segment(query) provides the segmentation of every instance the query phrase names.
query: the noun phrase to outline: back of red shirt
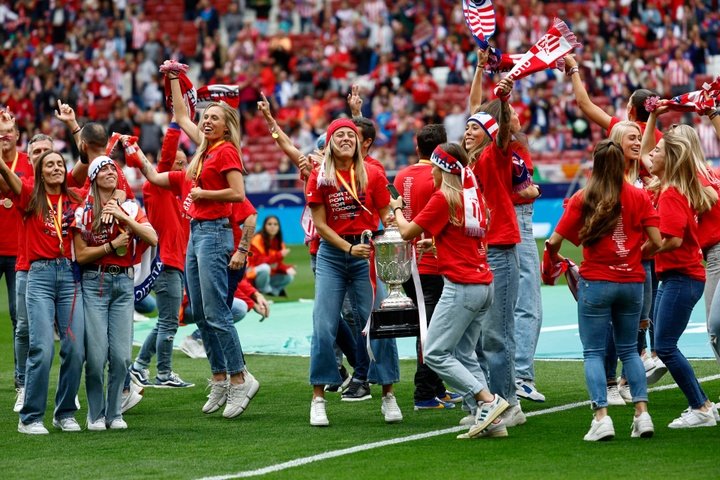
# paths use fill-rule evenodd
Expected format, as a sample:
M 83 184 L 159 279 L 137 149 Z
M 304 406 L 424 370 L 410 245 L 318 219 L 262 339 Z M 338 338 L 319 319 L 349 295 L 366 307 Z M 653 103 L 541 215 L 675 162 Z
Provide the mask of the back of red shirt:
M 427 204 L 435 190 L 434 181 L 432 175 L 432 164 L 427 160 L 421 160 L 417 164 L 408 166 L 398 172 L 394 181 L 394 185 L 403 198 L 405 206 L 403 209 L 403 215 L 409 221 L 413 220 Z M 420 274 L 437 275 L 439 274 L 437 259 L 432 252 L 426 252 L 419 258 L 418 269 Z M 425 238 L 425 232 L 422 237 Z
M 0 233 L 0 256 L 10 256 L 14 257 L 18 255 L 19 239 L 18 233 L 21 229 L 22 217 L 22 212 L 14 206 L 13 195 L 0 195 L 0 225 L 2 225 L 2 233 Z M 9 167 L 12 167 L 15 163 L 14 172 L 21 180 L 34 178 L 34 173 L 33 166 L 25 152 L 17 152 L 17 160 L 9 163 Z
M 645 272 L 641 262 L 641 247 L 644 240 L 645 227 L 658 227 L 659 217 L 644 190 L 636 188 L 624 182 L 620 197 L 621 213 L 614 230 L 591 245 L 583 247 L 583 261 L 580 267 L 580 273 L 586 280 L 616 282 L 620 283 L 641 282 L 645 281 Z M 576 245 L 580 244 L 578 234 L 585 222 L 582 214 L 584 193 L 582 189 L 571 197 L 565 211 L 556 228 L 556 232 Z
M 682 245 L 677 249 L 667 252 L 663 252 L 656 255 L 655 266 L 658 275 L 672 271 L 680 273 L 700 281 L 705 281 L 705 269 L 702 263 L 702 254 L 699 243 L 697 214 L 689 204 L 687 199 L 677 190 L 673 187 L 669 187 L 661 193 L 658 200 L 658 211 L 660 215 L 660 232 L 663 237 L 677 237 L 682 239 Z

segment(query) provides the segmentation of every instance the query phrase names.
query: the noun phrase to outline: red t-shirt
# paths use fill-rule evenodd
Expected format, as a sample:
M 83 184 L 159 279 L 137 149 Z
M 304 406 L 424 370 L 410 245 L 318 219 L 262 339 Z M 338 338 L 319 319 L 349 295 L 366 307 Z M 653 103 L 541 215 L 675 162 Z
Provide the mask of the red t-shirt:
M 529 176 L 532 178 L 534 168 L 529 150 L 526 146 L 516 141 L 512 141 L 509 148 L 521 157 L 528 171 Z M 513 204 L 516 205 L 531 204 L 535 202 L 536 198 L 523 198 L 517 192 L 512 192 L 511 196 Z
M 645 227 L 658 227 L 659 217 L 644 190 L 638 189 L 628 183 L 624 183 L 620 196 L 621 214 L 612 233 L 604 236 L 589 246 L 583 246 L 583 261 L 580 267 L 580 274 L 584 279 L 596 281 L 606 281 L 622 283 L 641 282 L 645 281 L 645 271 L 641 263 L 641 247 L 644 241 Z M 582 214 L 584 191 L 582 190 L 572 196 L 556 228 L 556 232 L 576 245 L 580 244 L 578 233 L 585 223 Z
M 412 221 L 425 206 L 435 190 L 434 181 L 432 175 L 432 164 L 426 160 L 420 160 L 417 164 L 411 165 L 399 171 L 394 180 L 394 185 L 403 198 L 405 205 L 403 209 L 403 215 L 408 221 Z M 418 269 L 420 274 L 439 275 L 437 258 L 430 252 L 425 252 L 421 259 L 418 251 Z M 423 238 L 430 237 L 429 233 L 426 235 L 424 231 Z
M 369 155 L 367 155 L 364 159 L 365 164 L 368 165 L 368 164 L 373 166 L 379 169 L 384 176 L 387 176 L 386 171 L 384 166 L 381 162 L 374 158 Z
M 371 166 L 365 169 L 368 177 L 368 183 L 364 191 L 357 191 L 358 199 L 368 211 L 364 209 L 342 185 L 338 180 L 340 186 L 318 185 L 318 170 L 313 171 L 308 182 L 307 195 L 307 202 L 309 206 L 323 204 L 325 208 L 327 225 L 339 235 L 355 235 L 360 234 L 365 230 L 376 230 L 378 226 L 377 216 L 380 209 L 386 207 L 389 203 L 390 196 L 386 188 L 388 182 L 384 175 Z M 350 186 L 350 170 L 336 170 L 337 175 L 342 176 L 346 183 Z
M 465 234 L 465 227 L 452 225 L 449 220 L 449 206 L 442 192 L 438 190 L 430 198 L 426 206 L 414 219 L 415 223 L 434 236 L 437 253 L 439 273 L 455 283 L 464 284 L 491 284 L 493 277 L 492 272 L 487 262 L 485 239 L 481 238 L 470 237 Z M 461 206 L 457 211 L 458 218 L 464 218 L 464 212 Z M 481 211 L 485 210 L 479 190 L 478 197 L 481 203 Z
M 24 211 L 13 207 L 9 202 L 13 202 L 15 197 L 10 194 L 4 195 L 0 192 L 0 225 L 2 225 L 2 233 L 0 233 L 0 256 L 10 256 L 14 257 L 18 255 L 18 246 L 21 245 L 18 234 Z M 10 168 L 15 162 L 15 173 L 21 180 L 26 179 L 32 179 L 34 176 L 33 166 L 25 152 L 17 152 L 17 162 L 11 161 L 8 165 Z
M 232 210 L 230 218 L 230 221 L 233 233 L 234 244 L 235 246 L 239 245 L 242 235 L 242 231 L 241 226 L 249 216 L 257 213 L 257 211 L 247 197 L 243 202 L 232 202 Z
M 61 233 L 58 239 L 55 223 L 52 212 L 49 212 L 45 218 L 32 214 L 25 219 L 26 233 L 27 259 L 28 263 L 43 259 L 72 258 L 72 233 L 71 228 L 78 203 L 73 200 L 66 195 L 56 194 L 58 195 L 47 195 L 51 203 L 56 210 L 59 199 L 61 207 L 60 224 Z M 13 196 L 14 201 L 18 202 L 19 209 L 26 211 L 31 199 L 33 187 L 32 183 L 23 182 L 20 196 Z M 62 239 L 62 252 L 60 249 Z
M 720 202 L 716 202 L 709 211 L 705 212 L 699 218 L 698 227 L 699 225 L 698 236 L 700 247 L 704 250 L 720 243 Z M 708 186 L 712 186 L 716 191 L 720 192 L 720 179 L 712 173 L 710 181 L 702 175 L 697 175 L 703 187 Z
M 78 233 L 88 246 L 101 246 L 120 235 L 119 224 L 113 223 L 109 228 L 102 226 L 96 231 L 92 231 L 93 213 L 93 197 L 88 197 L 85 202 L 76 208 L 75 213 L 75 221 L 72 228 Z M 117 265 L 123 267 L 129 267 L 134 265 L 134 253 L 132 248 L 133 236 L 131 235 L 130 242 L 127 253 L 122 256 L 117 255 L 115 252 L 105 255 L 91 263 L 98 265 Z M 148 220 L 143 209 L 133 200 L 128 200 L 121 204 L 121 208 L 132 218 L 140 224 L 149 224 Z
M 609 137 L 615 125 L 621 121 L 619 118 L 613 116 L 611 118 L 609 126 L 607 130 L 607 136 Z M 663 134 L 659 129 L 655 128 L 655 138 L 656 144 L 663 138 Z M 646 122 L 636 121 L 635 122 L 640 128 L 641 134 L 645 134 L 644 133 L 646 126 Z
M 675 237 L 682 238 L 682 245 L 677 249 L 667 252 L 663 252 L 656 255 L 655 264 L 656 271 L 659 275 L 664 272 L 673 271 L 680 273 L 700 281 L 705 281 L 705 270 L 702 263 L 702 253 L 699 245 L 697 215 L 683 195 L 673 187 L 669 187 L 661 193 L 658 200 L 658 211 L 660 215 L 660 232 L 663 237 Z
M 226 177 L 227 173 L 233 170 L 242 171 L 242 164 L 238 151 L 231 142 L 224 142 L 208 150 L 204 159 L 201 172 L 197 182 L 198 186 L 205 190 L 222 190 L 230 187 Z M 192 218 L 198 220 L 213 220 L 230 217 L 232 207 L 231 202 L 207 200 L 203 199 L 193 202 L 190 206 L 189 213 Z
M 495 142 L 491 142 L 482 152 L 472 168 L 481 187 L 487 204 L 490 210 L 490 224 L 487 236 L 488 246 L 516 244 L 521 242 L 518 224 L 511 196 L 512 192 L 512 151 L 502 152 Z

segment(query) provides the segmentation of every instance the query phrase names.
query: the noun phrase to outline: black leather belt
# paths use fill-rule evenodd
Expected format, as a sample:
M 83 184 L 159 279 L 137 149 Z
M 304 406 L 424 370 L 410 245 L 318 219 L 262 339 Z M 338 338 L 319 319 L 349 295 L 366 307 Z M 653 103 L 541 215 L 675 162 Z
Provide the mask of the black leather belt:
M 340 235 L 341 238 L 352 244 L 358 244 L 362 243 L 362 234 L 355 234 L 353 235 Z M 383 234 L 383 233 L 382 229 L 378 231 L 373 231 L 372 234 L 372 238 L 376 238 L 375 237 Z
M 126 274 L 132 277 L 134 276 L 134 267 L 124 267 L 116 265 L 99 265 L 91 264 L 83 267 L 83 271 L 95 272 L 100 273 L 106 273 L 112 275 Z

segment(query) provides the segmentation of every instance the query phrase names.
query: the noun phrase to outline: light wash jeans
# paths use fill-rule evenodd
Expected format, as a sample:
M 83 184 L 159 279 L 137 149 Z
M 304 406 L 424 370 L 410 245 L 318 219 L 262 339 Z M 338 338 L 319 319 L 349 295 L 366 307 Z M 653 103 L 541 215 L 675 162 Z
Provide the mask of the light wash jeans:
M 534 358 L 542 324 L 542 303 L 540 285 L 540 263 L 537 245 L 534 238 L 532 226 L 533 214 L 533 204 L 514 205 L 519 227 L 522 242 L 516 246 L 519 259 L 519 290 L 523 294 L 518 296 L 514 311 L 516 352 L 515 353 L 515 378 L 531 381 L 535 381 Z
M 231 309 L 234 324 L 237 323 L 243 319 L 247 314 L 249 310 L 248 305 L 245 301 L 237 298 L 234 298 Z M 184 314 L 184 322 L 187 324 L 195 323 L 191 308 L 186 308 Z M 197 340 L 202 340 L 202 336 L 199 329 L 197 329 L 190 335 Z
M 93 423 L 104 416 L 107 423 L 121 417 L 122 393 L 128 368 L 131 362 L 132 349 L 134 293 L 133 288 L 133 278 L 124 272 L 116 275 L 88 270 L 83 273 L 82 284 L 86 324 L 86 386 L 88 401 L 88 420 Z M 104 381 L 107 364 L 107 389 Z
M 354 257 L 330 245 L 326 241 L 321 241 L 316 261 L 315 302 L 313 312 L 313 333 L 311 347 L 310 372 L 310 383 L 314 385 L 335 384 L 342 383 L 338 370 L 334 349 L 334 345 L 338 329 L 343 300 L 347 291 L 350 296 L 354 317 L 360 319 L 367 319 L 371 311 L 373 294 L 369 278 L 369 261 Z M 368 380 L 381 385 L 389 385 L 399 381 L 399 364 L 395 339 L 377 339 L 370 342 L 376 361 L 372 363 L 366 378 L 359 374 L 357 366 L 354 377 L 360 380 Z M 364 350 L 364 337 L 360 336 L 358 345 L 361 341 Z
M 706 282 L 704 291 L 706 307 L 707 323 L 707 328 L 712 349 L 718 363 L 720 365 L 720 346 L 719 342 L 720 336 L 720 295 L 717 288 L 720 278 L 720 244 L 716 244 L 706 252 Z
M 82 291 L 80 285 L 73 277 L 71 262 L 66 258 L 48 260 L 39 260 L 32 263 L 27 278 L 27 288 L 26 301 L 28 318 L 29 348 L 26 369 L 26 379 L 25 402 L 19 416 L 24 425 L 43 420 L 47 402 L 50 371 L 54 354 L 54 324 L 56 320 L 60 337 L 60 368 L 58 385 L 55 401 L 54 417 L 58 419 L 73 417 L 77 410 L 75 400 L 80 384 L 85 353 L 84 345 L 85 337 L 85 322 Z
M 272 267 L 268 264 L 261 264 L 254 267 L 256 274 L 254 282 L 255 287 L 263 294 L 270 294 L 277 297 L 283 289 L 293 281 L 294 277 L 293 275 L 285 274 L 281 273 L 271 274 Z
M 197 325 L 201 332 L 203 342 L 213 374 L 225 373 L 232 375 L 242 372 L 245 367 L 239 336 L 233 324 L 231 311 L 227 301 L 228 295 L 228 279 L 227 268 L 234 248 L 232 232 L 228 218 L 209 221 L 191 220 L 191 230 L 186 259 L 186 279 L 191 307 Z
M 27 313 L 26 298 L 27 281 L 28 271 L 16 271 L 16 305 L 17 303 L 15 335 L 14 340 L 15 362 L 16 367 L 15 374 L 17 385 L 21 387 L 25 385 L 25 375 L 29 344 L 29 330 Z
M 637 350 L 637 335 L 642 307 L 644 284 L 640 282 L 630 283 L 622 283 L 586 280 L 581 278 L 578 287 L 578 321 L 580 338 L 583 346 L 584 367 L 587 387 L 591 400 L 591 408 L 596 409 L 608 407 L 605 360 L 608 336 L 614 336 L 617 353 L 622 361 L 630 388 L 633 402 L 647 401 L 647 382 L 643 365 Z M 608 324 L 612 324 L 612 330 L 608 329 Z
M 691 408 L 696 409 L 700 407 L 707 401 L 707 397 L 701 387 L 690 364 L 678 348 L 677 344 L 680 337 L 686 328 L 695 305 L 703 294 L 704 282 L 679 274 L 662 277 L 655 304 L 655 347 L 659 358 L 664 362 L 672 376 L 686 397 Z
M 488 262 L 492 269 L 493 273 L 494 298 L 488 315 L 484 316 L 480 337 L 476 349 L 479 363 L 489 381 L 490 391 L 499 395 L 507 400 L 510 405 L 516 405 L 518 402 L 515 391 L 515 343 L 514 310 L 518 294 L 519 273 L 517 251 L 516 247 L 506 248 L 498 248 L 490 246 L 488 250 Z
M 158 311 L 158 321 L 144 342 L 136 359 L 136 364 L 142 368 L 148 368 L 153 356 L 157 353 L 157 375 L 164 377 L 170 374 L 172 370 L 172 355 L 174 338 L 178 328 L 179 320 L 179 310 L 182 304 L 183 290 L 183 272 L 175 268 L 164 267 L 155 282 L 154 286 Z
M 486 378 L 475 354 L 475 349 L 493 300 L 493 284 L 456 284 L 445 278 L 443 291 L 430 321 L 425 344 L 425 362 L 456 392 L 463 395 L 464 402 L 473 412 L 478 407 L 474 395 L 488 387 Z

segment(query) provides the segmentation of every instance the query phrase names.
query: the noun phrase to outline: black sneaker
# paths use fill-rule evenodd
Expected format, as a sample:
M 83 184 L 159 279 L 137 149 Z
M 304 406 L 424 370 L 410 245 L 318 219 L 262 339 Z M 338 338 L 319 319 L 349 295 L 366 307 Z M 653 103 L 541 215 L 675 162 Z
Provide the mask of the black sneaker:
M 348 401 L 350 402 L 367 400 L 372 398 L 369 384 L 366 382 L 358 382 L 354 380 L 350 382 L 350 383 L 347 389 L 342 395 L 342 401 Z
M 326 385 L 324 389 L 327 392 L 338 392 L 342 393 L 343 390 L 347 387 L 350 382 L 351 378 L 343 364 L 339 369 L 339 374 L 343 381 L 339 384 L 334 384 Z

